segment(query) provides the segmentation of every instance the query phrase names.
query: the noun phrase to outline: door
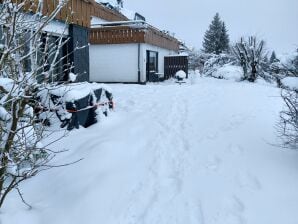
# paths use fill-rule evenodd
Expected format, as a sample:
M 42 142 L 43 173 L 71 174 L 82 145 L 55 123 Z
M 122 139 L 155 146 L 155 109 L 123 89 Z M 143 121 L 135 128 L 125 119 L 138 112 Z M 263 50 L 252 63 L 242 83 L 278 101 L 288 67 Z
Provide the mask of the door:
M 158 52 L 152 51 L 147 50 L 146 63 L 146 80 L 149 81 L 154 81 L 156 75 L 154 74 L 158 73 Z

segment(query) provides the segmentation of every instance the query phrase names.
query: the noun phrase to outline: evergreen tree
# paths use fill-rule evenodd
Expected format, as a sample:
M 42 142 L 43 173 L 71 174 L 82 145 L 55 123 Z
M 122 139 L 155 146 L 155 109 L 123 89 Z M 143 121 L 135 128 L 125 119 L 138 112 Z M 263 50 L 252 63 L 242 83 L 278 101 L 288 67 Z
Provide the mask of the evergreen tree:
M 123 8 L 123 0 L 117 0 L 117 6 L 119 9 Z
M 225 23 L 223 21 L 222 25 L 221 40 L 220 38 L 221 47 L 222 51 L 229 51 L 229 47 L 230 49 L 229 44 L 230 40 L 229 39 L 229 35 L 228 35 Z
M 203 44 L 203 51 L 206 53 L 212 53 L 219 54 L 229 49 L 229 38 L 225 24 L 221 21 L 219 14 L 220 13 L 216 13 L 209 27 L 205 34 Z
M 294 63 L 295 72 L 295 76 L 297 76 L 298 78 L 298 48 L 297 50 L 297 54 L 295 59 L 294 60 L 293 65 Z
M 271 64 L 277 60 L 276 54 L 275 51 L 273 51 L 270 58 L 270 64 Z

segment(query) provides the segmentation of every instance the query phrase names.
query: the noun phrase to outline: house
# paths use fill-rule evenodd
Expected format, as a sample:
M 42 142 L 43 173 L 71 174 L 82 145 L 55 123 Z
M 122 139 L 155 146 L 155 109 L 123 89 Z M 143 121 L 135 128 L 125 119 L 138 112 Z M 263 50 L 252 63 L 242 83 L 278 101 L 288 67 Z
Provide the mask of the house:
M 143 16 L 137 13 L 133 13 L 125 9 L 120 9 L 120 13 L 125 14 L 128 19 L 120 21 L 113 22 L 96 19 L 92 19 L 89 39 L 90 43 L 89 49 L 90 71 L 90 81 L 95 82 L 115 83 L 119 82 L 124 83 L 145 83 L 148 81 L 156 81 L 167 78 L 174 74 L 164 74 L 169 70 L 165 68 L 165 58 L 169 56 L 177 56 L 179 49 L 180 42 L 168 33 L 160 30 L 148 24 Z M 112 8 L 111 4 L 105 3 L 111 10 Z
M 58 24 L 63 24 L 67 23 L 67 28 L 66 32 L 69 41 L 63 54 L 70 54 L 67 58 L 67 62 L 73 64 L 74 66 L 72 70 L 73 73 L 77 74 L 77 81 L 89 81 L 90 68 L 89 53 L 89 32 L 91 24 L 92 18 L 97 18 L 103 21 L 112 21 L 127 20 L 127 18 L 123 15 L 102 5 L 97 3 L 93 0 L 69 0 L 67 4 L 60 12 L 56 17 L 56 21 L 52 22 Z M 59 1 L 48 0 L 44 0 L 44 7 L 43 14 L 46 15 L 51 13 L 57 5 Z M 80 48 L 79 50 L 75 50 L 76 48 Z
M 100 18 L 105 21 L 111 21 L 128 20 L 125 16 L 97 3 L 93 0 L 69 0 L 67 3 L 50 23 L 43 29 L 44 37 L 49 33 L 51 43 L 55 44 L 57 38 L 62 36 L 66 39 L 70 40 L 64 45 L 59 57 L 60 58 L 64 58 L 62 64 L 58 64 L 57 67 L 59 75 L 58 80 L 63 80 L 67 79 L 68 74 L 63 74 L 63 71 L 69 71 L 64 67 L 67 65 L 73 65 L 71 72 L 77 74 L 77 81 L 89 81 L 89 71 L 90 67 L 89 58 L 89 31 L 92 17 Z M 27 20 L 34 20 L 33 16 L 37 9 L 38 0 L 25 1 L 24 12 Z M 59 4 L 59 0 L 43 0 L 42 7 L 42 14 L 45 16 L 49 16 Z M 49 68 L 45 65 L 40 73 L 46 72 Z M 0 6 L 3 1 L 4 0 L 0 0 Z M 0 28 L 0 37 L 2 36 Z M 28 69 L 31 67 L 28 64 Z
M 53 42 L 61 35 L 69 39 L 68 43 L 63 47 L 59 58 L 63 58 L 63 62 L 57 66 L 60 75 L 58 79 L 63 81 L 68 79 L 68 70 L 65 66 L 73 65 L 70 70 L 77 75 L 77 81 L 108 82 L 139 83 L 145 83 L 148 81 L 154 81 L 167 78 L 172 75 L 180 67 L 172 64 L 165 64 L 165 61 L 176 62 L 182 60 L 164 60 L 169 56 L 177 55 L 179 48 L 179 41 L 168 33 L 160 30 L 146 23 L 145 18 L 141 15 L 119 7 L 117 8 L 109 3 L 99 3 L 94 0 L 69 0 L 51 23 L 43 29 L 45 34 L 50 34 Z M 42 14 L 46 16 L 51 14 L 60 2 L 57 0 L 43 0 Z M 34 13 L 34 5 L 24 7 L 31 9 L 29 15 Z M 42 72 L 46 72 L 48 68 L 45 66 Z

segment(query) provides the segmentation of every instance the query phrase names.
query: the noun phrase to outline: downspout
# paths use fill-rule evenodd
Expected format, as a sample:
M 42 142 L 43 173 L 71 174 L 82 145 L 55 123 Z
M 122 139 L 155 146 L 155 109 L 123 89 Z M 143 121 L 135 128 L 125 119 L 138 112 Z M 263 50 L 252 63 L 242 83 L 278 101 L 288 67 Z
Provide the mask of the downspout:
M 140 66 L 141 68 L 140 63 L 140 43 L 138 43 L 138 83 L 141 83 L 141 75 Z

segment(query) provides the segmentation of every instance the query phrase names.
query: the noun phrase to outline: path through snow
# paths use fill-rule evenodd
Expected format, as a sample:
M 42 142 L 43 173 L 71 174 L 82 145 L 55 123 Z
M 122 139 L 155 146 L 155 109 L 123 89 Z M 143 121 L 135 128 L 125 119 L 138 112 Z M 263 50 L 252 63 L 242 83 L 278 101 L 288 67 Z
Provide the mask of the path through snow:
M 116 113 L 102 122 L 88 129 L 73 132 L 62 142 L 71 148 L 71 152 L 65 157 L 69 160 L 84 157 L 83 161 L 76 165 L 44 173 L 24 186 L 24 193 L 35 209 L 29 211 L 25 210 L 15 197 L 10 197 L 7 205 L 0 216 L 3 224 L 16 224 L 20 223 L 37 224 L 74 224 L 78 223 L 131 224 L 269 224 L 298 224 L 298 153 L 279 149 L 269 144 L 277 142 L 274 126 L 277 121 L 281 103 L 278 89 L 266 86 L 209 79 L 200 79 L 194 84 L 177 85 L 170 83 L 145 85 L 112 85 L 117 105 Z

